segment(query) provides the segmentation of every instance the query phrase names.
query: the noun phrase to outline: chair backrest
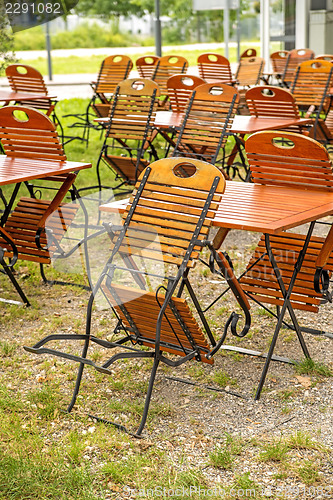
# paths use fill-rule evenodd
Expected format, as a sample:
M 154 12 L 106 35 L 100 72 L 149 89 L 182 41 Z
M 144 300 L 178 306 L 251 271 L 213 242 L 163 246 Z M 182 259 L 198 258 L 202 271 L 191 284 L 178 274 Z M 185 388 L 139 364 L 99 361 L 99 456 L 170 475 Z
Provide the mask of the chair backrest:
M 159 85 L 160 89 L 161 95 L 167 95 L 167 82 L 170 77 L 175 74 L 186 73 L 188 67 L 188 63 L 187 59 L 181 56 L 171 55 L 162 56 L 156 65 L 155 71 L 152 77 L 153 80 Z
M 302 135 L 289 132 L 279 131 L 264 131 L 253 134 L 246 140 L 245 147 L 251 173 L 252 182 L 268 185 L 299 187 L 324 190 L 333 190 L 333 178 L 332 165 L 327 150 L 320 144 L 311 138 Z
M 282 77 L 283 82 L 288 85 L 294 80 L 295 73 L 300 63 L 314 58 L 315 54 L 311 49 L 292 49 L 287 56 L 287 60 Z
M 42 112 L 32 108 L 17 105 L 15 106 L 5 106 L 0 109 L 0 140 L 6 155 L 15 157 L 43 159 L 66 160 L 66 157 L 55 128 L 55 124 Z
M 333 85 L 333 65 L 330 61 L 319 60 L 310 60 L 300 63 L 296 72 L 294 80 L 291 86 L 291 91 L 299 107 L 308 107 L 312 105 L 315 107 L 318 112 L 324 111 L 327 112 L 330 102 L 330 98 L 329 93 L 330 89 Z
M 225 57 L 219 54 L 213 53 L 204 53 L 198 56 L 197 63 L 200 77 L 207 80 L 211 79 L 215 79 L 220 81 L 220 83 L 231 83 L 233 79 L 229 60 Z
M 322 54 L 324 55 L 319 55 L 315 57 L 315 59 L 319 59 L 333 62 L 333 55 L 329 54 Z
M 282 75 L 284 72 L 285 67 L 287 62 L 289 51 L 285 50 L 280 50 L 270 54 L 270 59 L 273 71 L 275 73 Z
M 146 138 L 148 128 L 152 126 L 155 118 L 155 113 L 157 104 L 156 99 L 159 95 L 159 89 L 156 83 L 147 79 L 135 78 L 125 80 L 119 83 L 114 96 L 110 110 L 110 121 L 109 126 L 106 132 L 106 138 L 111 137 L 119 139 L 127 140 L 131 139 L 136 140 L 142 140 Z
M 239 95 L 236 89 L 229 85 L 223 84 L 205 84 L 196 88 L 193 92 L 178 136 L 177 141 L 173 155 L 187 155 L 208 161 L 214 164 L 220 150 L 226 143 L 228 131 L 230 130 L 239 99 Z
M 247 58 L 242 58 L 239 63 L 236 75 L 235 76 L 239 86 L 248 87 L 258 85 L 264 69 L 264 59 L 259 57 L 249 57 Z
M 159 56 L 151 55 L 146 55 L 148 56 L 143 56 L 138 58 L 136 61 L 136 67 L 140 77 L 144 78 L 151 79 L 156 69 L 156 66 L 160 58 Z
M 143 257 L 179 266 L 185 262 L 186 266 L 193 267 L 200 251 L 200 245 L 195 245 L 195 240 L 201 241 L 206 239 L 214 217 L 218 209 L 220 200 L 225 188 L 225 181 L 222 173 L 214 166 L 201 161 L 183 158 L 167 158 L 152 163 L 141 173 L 123 217 L 125 227 L 135 194 L 140 192 L 140 183 L 146 179 L 142 192 L 127 227 L 126 235 L 119 250 L 132 255 L 139 254 Z M 207 211 L 203 221 L 202 212 L 210 192 L 212 196 L 206 207 Z M 152 246 L 146 243 L 153 239 Z M 211 188 L 215 181 L 216 189 Z M 200 229 L 194 230 L 199 223 Z
M 133 67 L 133 63 L 131 59 L 126 55 L 112 55 L 104 59 L 101 65 L 96 84 L 95 91 L 96 93 L 107 94 L 112 94 L 120 82 L 128 78 L 129 74 Z
M 171 107 L 172 111 L 182 113 L 186 110 L 189 100 L 193 90 L 200 85 L 204 84 L 205 82 L 203 79 L 197 76 L 191 75 L 177 74 L 179 75 L 174 75 L 168 79 L 167 84 L 167 89 L 169 100 Z
M 48 91 L 44 81 L 43 77 L 39 71 L 32 67 L 27 65 L 21 64 L 14 64 L 7 66 L 5 71 L 11 88 L 14 92 L 34 93 L 38 93 L 47 95 Z
M 257 57 L 257 53 L 256 49 L 252 48 L 247 48 L 249 49 L 244 50 L 240 56 L 240 59 L 247 58 Z
M 266 85 L 264 86 L 259 86 L 253 87 L 246 92 L 245 97 L 246 102 L 251 115 L 259 117 L 270 116 L 270 117 L 293 118 L 300 118 L 298 107 L 292 94 L 287 90 L 279 87 Z

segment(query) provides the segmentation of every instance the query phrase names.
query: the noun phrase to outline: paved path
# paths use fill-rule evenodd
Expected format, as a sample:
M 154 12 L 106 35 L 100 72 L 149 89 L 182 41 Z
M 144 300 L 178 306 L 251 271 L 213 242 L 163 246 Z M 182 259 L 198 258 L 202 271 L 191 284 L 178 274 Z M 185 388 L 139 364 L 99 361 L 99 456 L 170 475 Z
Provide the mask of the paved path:
M 89 83 L 96 78 L 96 74 L 83 73 L 83 74 L 53 75 L 52 82 L 45 76 L 45 81 L 50 91 L 50 94 L 57 95 L 59 100 L 68 98 L 81 97 L 79 98 L 91 97 L 92 93 Z M 110 47 L 90 49 L 80 48 L 82 49 L 64 49 L 52 50 L 52 58 L 76 56 L 81 57 L 89 57 L 92 55 L 97 55 L 104 56 L 121 53 L 130 55 L 140 53 L 154 52 L 156 48 L 152 47 Z M 163 46 L 163 53 L 174 52 L 178 50 L 193 50 L 212 51 L 219 49 L 224 48 L 224 43 L 206 43 L 202 44 L 194 44 L 174 46 Z M 47 57 L 47 53 L 44 49 L 43 51 L 16 51 L 16 57 L 21 61 Z M 0 87 L 8 88 L 8 83 L 6 78 L 0 78 Z M 197 67 L 190 67 L 187 74 L 197 74 Z M 236 46 L 236 42 L 230 42 L 229 47 Z M 130 75 L 134 77 L 138 74 L 133 70 Z M 251 46 L 259 46 L 259 43 L 251 43 Z

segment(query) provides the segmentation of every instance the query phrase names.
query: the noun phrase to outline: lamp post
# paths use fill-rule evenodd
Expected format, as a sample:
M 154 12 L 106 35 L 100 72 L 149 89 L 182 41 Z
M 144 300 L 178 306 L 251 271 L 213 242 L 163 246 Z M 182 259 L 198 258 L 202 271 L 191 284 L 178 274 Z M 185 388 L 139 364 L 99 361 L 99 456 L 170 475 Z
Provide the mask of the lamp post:
M 155 41 L 156 55 L 160 57 L 161 57 L 162 53 L 162 47 L 161 30 L 160 9 L 160 0 L 155 0 Z

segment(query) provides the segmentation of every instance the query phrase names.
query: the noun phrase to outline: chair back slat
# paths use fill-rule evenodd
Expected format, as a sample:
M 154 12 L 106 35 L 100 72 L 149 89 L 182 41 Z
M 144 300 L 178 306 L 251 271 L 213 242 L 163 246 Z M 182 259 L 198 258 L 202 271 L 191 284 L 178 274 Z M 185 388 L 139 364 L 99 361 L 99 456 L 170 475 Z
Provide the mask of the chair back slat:
M 229 60 L 225 57 L 219 54 L 213 53 L 204 53 L 199 56 L 197 62 L 200 77 L 206 80 L 212 79 L 216 79 L 221 83 L 225 83 L 227 84 L 233 82 L 233 77 L 231 69 Z
M 289 132 L 275 131 L 266 131 L 254 134 L 247 139 L 245 146 L 247 156 L 250 168 L 252 181 L 260 184 L 296 187 L 301 187 L 307 189 L 333 190 L 333 178 L 332 165 L 327 150 L 320 144 L 316 141 L 308 137 Z
M 16 105 L 17 106 L 6 106 L 0 109 L 0 141 L 7 156 L 43 159 L 66 160 L 66 156 L 60 141 L 53 122 L 43 113 L 35 109 Z

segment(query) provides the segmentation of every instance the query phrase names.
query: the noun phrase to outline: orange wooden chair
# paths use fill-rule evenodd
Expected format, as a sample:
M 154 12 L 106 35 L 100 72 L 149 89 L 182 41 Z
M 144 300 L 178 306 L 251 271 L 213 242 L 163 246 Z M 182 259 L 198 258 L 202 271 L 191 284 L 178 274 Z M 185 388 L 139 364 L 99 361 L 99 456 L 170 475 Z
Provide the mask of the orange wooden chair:
M 36 94 L 40 94 L 44 97 L 36 100 L 21 100 L 16 103 L 22 106 L 28 106 L 43 111 L 46 115 L 51 117 L 55 124 L 60 128 L 62 137 L 64 138 L 64 134 L 62 125 L 55 111 L 55 107 L 57 103 L 57 100 L 48 96 L 49 93 L 41 73 L 33 67 L 23 64 L 13 64 L 8 66 L 5 70 L 8 81 L 11 88 L 14 92 L 18 92 Z
M 186 156 L 190 158 L 195 158 L 206 161 L 213 164 L 220 164 L 222 172 L 223 170 L 225 155 L 224 149 L 229 136 L 232 123 L 237 107 L 239 95 L 236 89 L 229 85 L 221 84 L 208 84 L 206 83 L 194 89 L 187 108 L 182 125 L 178 134 L 174 150 L 172 152 L 172 156 Z M 222 150 L 222 158 L 218 156 Z
M 135 184 L 140 173 L 150 163 L 144 156 L 148 153 L 150 158 L 151 151 L 155 154 L 150 138 L 153 127 L 159 94 L 159 88 L 156 83 L 147 79 L 135 78 L 121 81 L 116 90 L 111 108 L 103 145 L 101 149 L 96 168 L 98 185 L 82 189 L 98 188 L 98 190 L 109 188 L 111 184 L 103 183 L 101 176 L 101 165 L 104 164 L 116 174 L 116 180 L 120 182 L 113 188 L 118 196 L 132 191 L 131 187 Z
M 118 360 L 132 358 L 149 358 L 153 360 L 142 418 L 135 435 L 140 437 L 146 421 L 155 378 L 159 363 L 177 367 L 191 360 L 210 364 L 214 363 L 214 355 L 220 349 L 230 325 L 235 335 L 239 315 L 233 312 L 225 324 L 221 338 L 217 341 L 214 337 L 191 284 L 190 273 L 196 262 L 203 246 L 207 245 L 212 258 L 233 288 L 238 301 L 245 315 L 246 323 L 240 335 L 245 335 L 250 327 L 249 304 L 223 254 L 216 251 L 207 239 L 210 228 L 225 188 L 225 181 L 220 171 L 212 165 L 200 161 L 181 158 L 162 159 L 150 165 L 141 174 L 123 217 L 121 226 L 108 227 L 113 246 L 110 257 L 89 300 L 85 335 L 52 335 L 44 338 L 32 347 L 24 347 L 30 352 L 38 354 L 47 353 L 75 361 L 80 363 L 75 389 L 68 411 L 72 409 L 78 394 L 84 366 L 89 365 L 106 374 L 111 375 L 111 365 Z M 97 338 L 93 333 L 92 317 L 96 294 L 99 290 L 103 293 L 113 310 L 118 321 L 112 341 Z M 85 341 L 82 356 L 61 352 L 53 348 L 43 347 L 49 342 L 54 340 Z M 109 349 L 117 348 L 117 352 L 100 366 L 87 357 L 88 349 L 91 342 Z M 187 291 L 197 315 L 197 320 L 182 293 Z M 125 426 L 109 421 L 124 431 Z M 154 266 L 149 272 L 149 263 Z
M 204 53 L 200 54 L 197 60 L 198 69 L 200 77 L 204 79 L 208 83 L 218 83 L 231 84 L 235 83 L 232 73 L 229 60 L 223 56 L 219 54 L 213 53 Z
M 331 142 L 333 138 L 325 125 L 324 120 L 329 110 L 331 102 L 330 92 L 333 86 L 333 64 L 328 61 L 318 59 L 305 61 L 300 64 L 297 69 L 294 80 L 290 88 L 290 90 L 294 97 L 299 109 L 307 113 L 307 116 L 312 116 L 314 119 L 313 129 L 311 133 L 312 137 L 318 140 L 322 140 L 327 143 Z
M 314 58 L 315 54 L 311 49 L 294 49 L 289 52 L 284 70 L 281 79 L 283 85 L 289 88 L 294 80 L 296 71 L 300 63 L 310 60 Z
M 256 49 L 252 48 L 247 48 L 249 49 L 244 50 L 240 56 L 240 59 L 248 58 L 252 58 L 257 56 L 257 52 Z
M 32 261 L 39 263 L 42 277 L 45 283 L 49 283 L 44 272 L 44 264 L 50 264 L 54 257 L 62 252 L 65 258 L 65 253 L 60 249 L 60 244 L 78 211 L 79 203 L 63 203 L 66 196 L 72 189 L 71 200 L 75 198 L 77 193 L 73 184 L 76 177 L 76 173 L 70 173 L 44 178 L 42 187 L 38 182 L 28 185 L 30 197 L 21 197 L 5 222 L 4 229 L 15 245 L 15 253 L 13 249 L 5 252 L 4 256 L 12 258 L 16 255 L 16 259 Z M 20 106 L 5 106 L 0 109 L 0 141 L 6 155 L 10 157 L 31 159 L 65 161 L 66 157 L 53 122 L 43 113 L 36 109 Z M 36 199 L 36 195 L 41 195 L 44 187 L 55 191 L 54 199 Z M 6 244 L 4 240 L 0 238 L 0 244 Z M 50 181 L 48 185 L 44 185 L 44 181 Z
M 286 64 L 288 59 L 289 51 L 285 50 L 280 50 L 270 54 L 270 59 L 272 67 L 273 74 L 272 75 L 277 81 L 278 83 L 282 85 L 282 81 L 281 79 L 285 69 Z
M 294 97 L 291 92 L 286 89 L 274 86 L 264 85 L 253 87 L 246 91 L 245 98 L 250 115 L 258 117 L 293 118 L 297 119 L 301 118 L 299 110 Z M 303 132 L 307 132 L 307 127 L 303 126 L 295 126 L 293 127 L 288 127 L 288 131 Z M 272 127 L 274 128 L 274 123 L 272 123 Z
M 252 182 L 267 185 L 281 186 L 283 188 L 293 187 L 317 189 L 323 191 L 333 191 L 333 176 L 332 165 L 327 150 L 320 144 L 311 138 L 294 133 L 273 131 L 255 133 L 247 139 L 245 147 L 250 168 Z M 327 238 L 320 236 L 311 236 L 302 266 L 295 283 L 290 299 L 293 309 L 318 313 L 322 301 L 332 300 L 328 291 L 329 282 L 327 278 L 331 275 L 333 268 L 333 227 L 330 228 Z M 246 273 L 241 277 L 240 281 L 248 297 L 266 308 L 267 304 L 279 307 L 283 305 L 284 299 L 280 289 L 276 275 L 269 260 L 265 243 L 265 236 L 262 236 L 248 264 Z M 306 237 L 304 235 L 291 232 L 287 232 L 271 237 L 271 250 L 276 257 L 287 290 L 293 271 Z M 314 328 L 302 328 L 301 331 L 317 334 L 321 333 Z M 297 329 L 297 325 L 293 324 L 290 328 Z M 269 310 L 274 315 L 275 311 Z
M 104 126 L 93 121 L 97 118 L 107 117 L 109 113 L 112 100 L 115 90 L 120 82 L 128 78 L 133 67 L 133 63 L 129 56 L 125 55 L 114 55 L 106 57 L 102 62 L 96 81 L 90 83 L 94 93 L 88 105 L 85 113 L 73 115 L 74 114 L 64 115 L 67 117 L 74 117 L 79 120 L 69 127 L 78 128 L 83 128 L 83 140 L 89 141 L 89 129 L 92 128 L 101 130 Z
M 152 79 L 153 76 L 156 69 L 156 66 L 160 59 L 160 57 L 158 56 L 153 55 L 149 55 L 147 56 L 142 56 L 137 59 L 135 63 L 138 72 L 140 77 L 148 79 Z
M 167 84 L 167 89 L 170 105 L 172 111 L 178 113 L 184 113 L 186 109 L 193 90 L 200 85 L 204 84 L 205 82 L 202 78 L 193 75 L 189 75 L 177 74 L 179 75 L 174 75 L 168 79 Z
M 156 67 L 151 79 L 157 83 L 160 89 L 160 96 L 163 98 L 159 100 L 159 106 L 165 107 L 167 103 L 168 99 L 167 83 L 169 78 L 175 74 L 182 74 L 187 72 L 188 62 L 185 57 L 173 55 L 168 55 L 166 56 L 162 56 L 157 63 Z
M 325 60 L 331 62 L 333 62 L 333 55 L 331 54 L 321 54 L 323 55 L 319 55 L 314 58 L 316 59 Z

